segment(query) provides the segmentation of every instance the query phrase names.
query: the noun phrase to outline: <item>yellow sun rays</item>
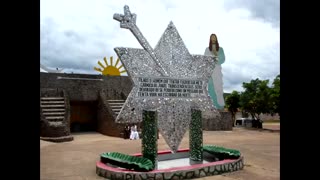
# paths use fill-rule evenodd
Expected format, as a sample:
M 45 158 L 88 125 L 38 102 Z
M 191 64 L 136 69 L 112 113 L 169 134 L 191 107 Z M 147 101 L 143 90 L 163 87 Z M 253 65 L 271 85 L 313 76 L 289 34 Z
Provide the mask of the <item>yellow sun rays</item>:
M 94 67 L 94 71 L 95 70 L 102 73 L 102 75 L 119 76 L 124 73 L 126 73 L 126 71 L 121 63 L 119 58 L 118 57 L 114 66 L 113 63 L 113 58 L 111 55 L 110 59 L 110 63 L 109 65 L 106 57 L 104 57 L 104 61 L 105 65 L 98 61 L 98 66 L 99 64 L 101 68 Z M 119 61 L 121 65 L 118 68 Z M 123 68 L 123 70 L 120 69 Z

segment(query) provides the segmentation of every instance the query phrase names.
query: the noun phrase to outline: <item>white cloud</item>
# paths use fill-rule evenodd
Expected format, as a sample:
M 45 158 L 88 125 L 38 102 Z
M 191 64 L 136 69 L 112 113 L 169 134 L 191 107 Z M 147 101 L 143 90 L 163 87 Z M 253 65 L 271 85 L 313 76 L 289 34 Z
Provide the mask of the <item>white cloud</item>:
M 119 0 L 115 1 L 95 0 L 90 1 L 86 0 L 41 0 L 40 4 L 41 8 L 41 61 L 45 66 L 64 68 L 66 72 L 98 74 L 93 68 L 104 57 L 116 56 L 113 47 L 125 47 L 142 48 L 131 32 L 126 29 L 121 29 L 118 21 L 113 20 L 113 13 L 123 13 L 123 8 L 125 4 L 129 5 L 131 12 L 137 14 L 137 26 L 153 48 L 156 44 L 171 20 L 174 24 L 191 54 L 203 54 L 208 44 L 210 33 L 216 33 L 220 44 L 225 49 L 226 61 L 222 66 L 223 70 L 224 92 L 230 92 L 234 90 L 242 90 L 242 82 L 247 82 L 256 78 L 273 80 L 276 75 L 280 73 L 279 39 L 279 26 L 275 26 L 271 23 L 252 18 L 254 11 L 242 7 L 229 9 L 225 9 L 225 1 L 219 0 L 205 0 L 201 1 L 181 0 L 155 0 L 151 1 L 143 0 Z

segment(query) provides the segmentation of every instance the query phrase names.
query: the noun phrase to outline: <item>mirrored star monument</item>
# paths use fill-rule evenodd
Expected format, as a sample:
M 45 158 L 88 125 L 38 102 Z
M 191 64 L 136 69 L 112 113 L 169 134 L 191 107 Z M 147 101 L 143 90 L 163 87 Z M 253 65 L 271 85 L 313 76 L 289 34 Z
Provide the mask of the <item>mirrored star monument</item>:
M 177 152 L 178 148 L 185 133 L 189 127 L 191 119 L 191 109 L 197 109 L 203 111 L 209 111 L 213 116 L 220 116 L 219 112 L 215 108 L 207 90 L 208 82 L 217 60 L 210 56 L 196 55 L 191 55 L 185 45 L 176 28 L 171 21 L 154 49 L 150 46 L 148 42 L 142 34 L 136 24 L 137 15 L 130 12 L 128 5 L 124 6 L 124 14 L 114 14 L 113 18 L 120 22 L 120 27 L 131 31 L 143 48 L 143 49 L 120 47 L 114 49 L 132 80 L 134 85 L 133 88 L 127 98 L 125 103 L 116 119 L 116 123 L 137 123 L 142 121 L 142 114 L 143 110 L 148 110 L 157 111 L 158 125 L 159 130 L 172 152 Z M 151 25 L 157 21 L 152 22 L 146 22 Z

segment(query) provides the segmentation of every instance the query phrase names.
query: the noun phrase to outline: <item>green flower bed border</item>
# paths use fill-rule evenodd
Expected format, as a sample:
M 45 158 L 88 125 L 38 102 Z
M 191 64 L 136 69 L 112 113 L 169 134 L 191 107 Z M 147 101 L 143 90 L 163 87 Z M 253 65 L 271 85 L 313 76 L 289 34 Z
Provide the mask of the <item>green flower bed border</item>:
M 219 159 L 219 160 L 228 159 L 238 159 L 241 155 L 240 151 L 234 149 L 230 149 L 219 146 L 209 145 L 204 145 L 203 147 L 203 151 L 207 152 L 213 155 Z
M 157 157 L 158 153 L 157 148 L 157 133 L 158 129 L 157 122 L 157 111 L 147 111 L 143 110 L 142 133 L 142 157 L 140 157 L 124 154 L 117 152 L 109 152 L 101 154 L 101 163 L 107 163 L 130 170 L 141 171 L 149 171 L 154 170 L 157 166 Z M 240 151 L 234 149 L 230 149 L 219 146 L 209 145 L 203 145 L 203 139 L 202 120 L 201 111 L 196 109 L 191 110 L 192 119 L 190 125 L 189 143 L 190 151 L 190 163 L 193 164 L 203 161 L 203 151 L 211 154 L 220 160 L 229 159 L 238 159 L 241 155 Z
M 141 157 L 133 156 L 116 152 L 108 152 L 101 154 L 101 156 L 100 161 L 103 163 L 107 163 L 120 167 L 131 170 L 132 169 L 136 171 L 149 171 L 153 170 L 154 166 L 154 164 L 149 159 Z

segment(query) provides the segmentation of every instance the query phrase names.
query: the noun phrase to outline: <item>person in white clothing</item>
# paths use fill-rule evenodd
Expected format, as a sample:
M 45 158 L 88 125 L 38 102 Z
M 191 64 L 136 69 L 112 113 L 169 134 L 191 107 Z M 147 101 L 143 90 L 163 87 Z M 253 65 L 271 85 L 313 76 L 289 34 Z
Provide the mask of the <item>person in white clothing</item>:
M 131 129 L 130 140 L 139 139 L 139 134 L 137 130 L 137 126 L 135 125 L 131 127 Z

